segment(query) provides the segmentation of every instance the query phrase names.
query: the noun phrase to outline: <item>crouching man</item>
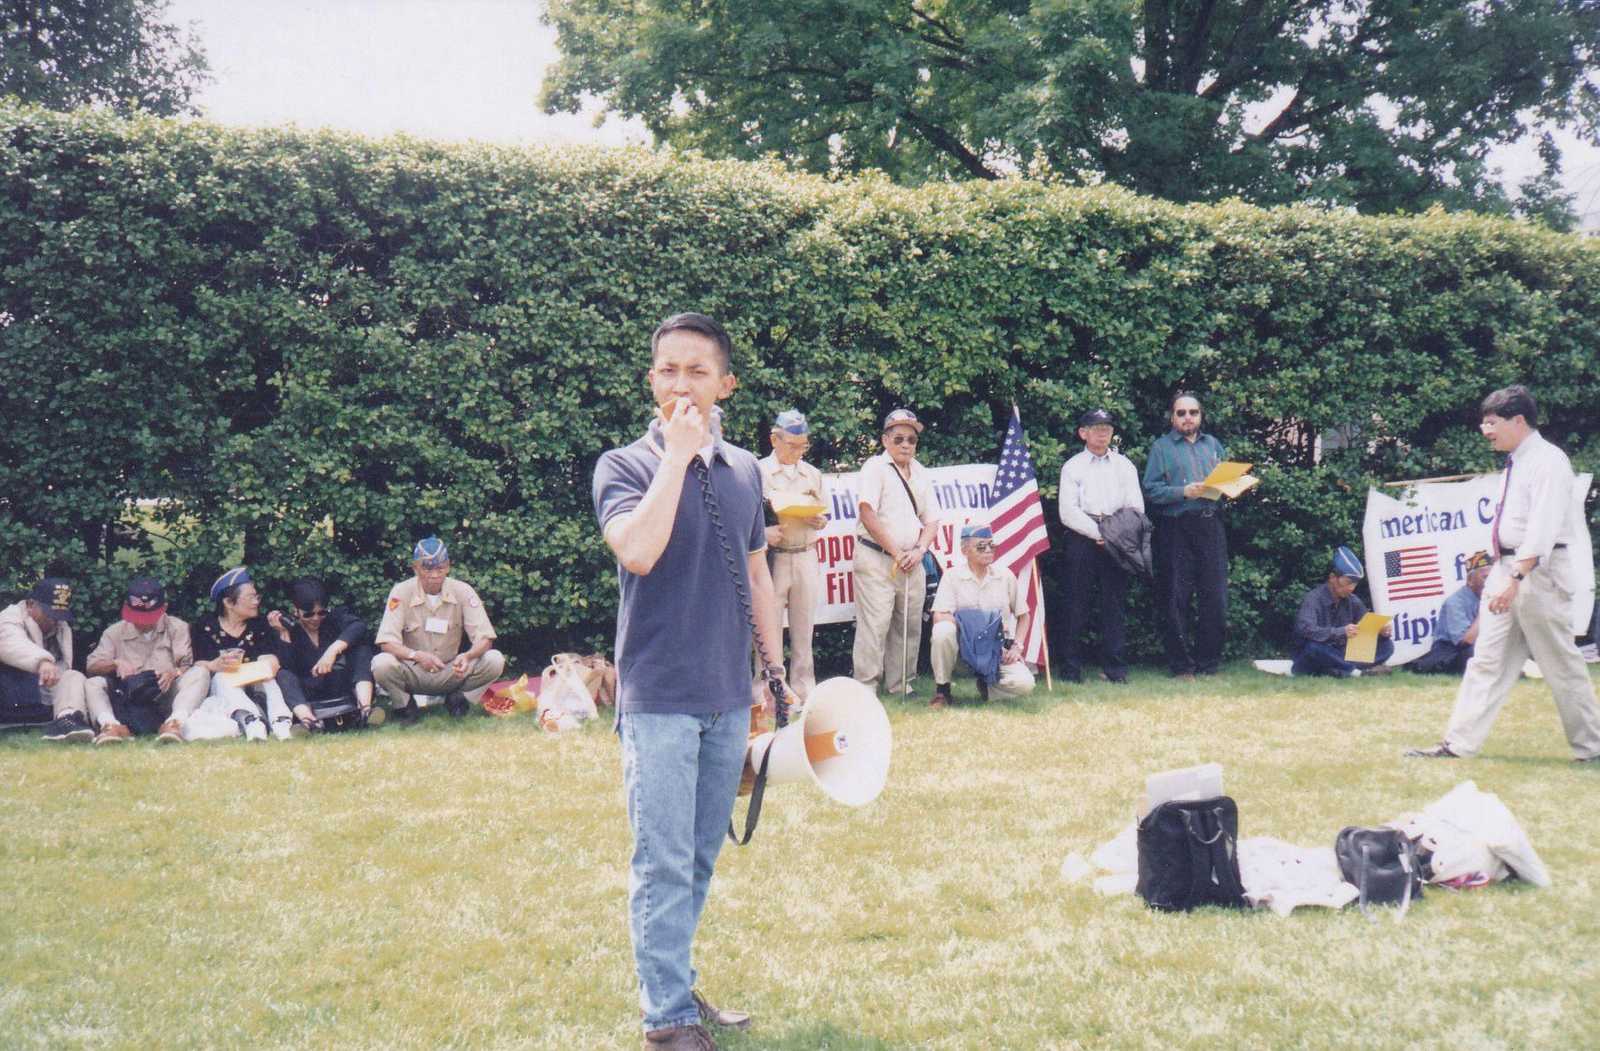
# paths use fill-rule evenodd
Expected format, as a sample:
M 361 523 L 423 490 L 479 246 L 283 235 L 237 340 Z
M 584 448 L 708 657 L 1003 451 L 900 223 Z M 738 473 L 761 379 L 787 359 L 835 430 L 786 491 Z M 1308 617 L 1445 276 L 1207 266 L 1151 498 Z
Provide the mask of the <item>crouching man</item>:
M 418 541 L 413 552 L 414 577 L 395 585 L 389 594 L 375 642 L 382 651 L 372 659 L 372 678 L 389 694 L 392 709 L 403 719 L 415 719 L 418 714 L 414 694 L 446 695 L 446 709 L 454 717 L 465 716 L 470 704 L 480 701 L 484 688 L 501 676 L 505 665 L 504 656 L 492 647 L 496 634 L 476 591 L 463 581 L 449 577 L 451 563 L 446 545 L 434 536 Z M 463 636 L 470 640 L 470 647 L 461 651 Z
M 190 631 L 187 622 L 168 614 L 164 588 L 160 582 L 147 576 L 130 582 L 120 620 L 105 629 L 86 661 L 86 692 L 91 710 L 103 709 L 114 712 L 115 720 L 101 726 L 95 745 L 124 742 L 135 733 L 165 734 L 176 740 L 183 720 L 202 704 L 210 687 L 210 671 L 194 664 Z
M 1392 625 L 1385 625 L 1378 640 L 1374 662 L 1352 662 L 1345 659 L 1346 640 L 1357 634 L 1357 625 L 1367 612 L 1366 606 L 1354 592 L 1364 574 L 1360 561 L 1348 547 L 1342 546 L 1336 550 L 1325 584 L 1316 586 L 1304 597 L 1295 622 L 1295 649 L 1292 670 L 1294 676 L 1322 675 L 1340 678 L 1388 674 L 1391 670 L 1386 663 L 1393 654 Z
M 1004 697 L 1027 696 L 1035 687 L 1035 678 L 1023 660 L 1021 639 L 1027 631 L 1030 614 L 1015 575 L 1007 567 L 994 565 L 994 542 L 989 525 L 968 525 L 961 528 L 960 551 L 963 559 L 942 575 L 934 600 L 930 653 L 936 689 L 929 707 L 943 708 L 952 702 L 951 683 L 958 658 L 976 671 L 979 696 L 987 702 L 991 686 Z
M 71 668 L 73 657 L 71 586 L 66 579 L 48 576 L 35 585 L 26 599 L 0 611 L 0 709 L 9 712 L 8 721 L 27 722 L 46 715 L 53 718 L 42 734 L 46 740 L 83 743 L 96 736 L 86 711 L 85 676 Z M 94 713 L 97 725 L 115 721 L 108 706 Z

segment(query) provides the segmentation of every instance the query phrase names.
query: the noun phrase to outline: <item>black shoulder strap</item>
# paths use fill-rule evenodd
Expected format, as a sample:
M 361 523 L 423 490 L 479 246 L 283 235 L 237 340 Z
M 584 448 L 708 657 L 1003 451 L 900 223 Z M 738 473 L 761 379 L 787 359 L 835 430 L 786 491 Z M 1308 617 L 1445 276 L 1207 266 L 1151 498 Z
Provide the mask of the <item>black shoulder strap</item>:
M 920 510 L 914 495 L 906 479 L 901 473 L 891 459 L 889 466 L 893 474 L 901 483 L 912 505 L 914 513 L 920 521 Z
M 742 839 L 737 835 L 735 821 L 730 817 L 729 825 L 727 833 L 729 840 L 738 846 L 748 845 L 759 821 L 772 749 L 770 744 L 762 758 L 761 764 L 755 775 L 750 801 L 747 811 L 745 832 Z

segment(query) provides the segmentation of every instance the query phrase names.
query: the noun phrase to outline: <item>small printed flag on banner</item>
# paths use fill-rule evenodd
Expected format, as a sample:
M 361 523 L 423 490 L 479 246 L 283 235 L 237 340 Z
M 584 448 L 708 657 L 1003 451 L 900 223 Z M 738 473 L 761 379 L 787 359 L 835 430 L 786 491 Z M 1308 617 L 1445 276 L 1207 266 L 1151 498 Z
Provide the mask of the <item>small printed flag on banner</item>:
M 1436 546 L 1419 546 L 1384 552 L 1385 575 L 1390 602 L 1444 595 L 1444 590 Z
M 1038 489 L 1036 475 L 1026 446 L 1018 409 L 1014 406 L 1011 420 L 1003 442 L 990 505 L 990 525 L 994 535 L 996 564 L 1012 569 L 1027 600 L 1030 615 L 1027 635 L 1022 640 L 1024 662 L 1037 666 L 1044 662 L 1044 610 L 1039 600 L 1041 590 L 1032 584 L 1036 557 L 1049 549 L 1045 517 Z

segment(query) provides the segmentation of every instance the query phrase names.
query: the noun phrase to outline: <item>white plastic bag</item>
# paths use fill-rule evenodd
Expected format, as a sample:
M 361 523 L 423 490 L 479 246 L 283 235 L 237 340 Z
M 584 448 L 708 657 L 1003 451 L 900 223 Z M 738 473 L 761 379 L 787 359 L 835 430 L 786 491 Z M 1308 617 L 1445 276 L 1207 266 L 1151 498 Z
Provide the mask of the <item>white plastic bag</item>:
M 549 733 L 563 733 L 577 728 L 587 721 L 597 717 L 597 710 L 593 696 L 579 674 L 575 661 L 558 658 L 541 674 L 542 681 L 538 697 L 538 717 L 541 726 Z

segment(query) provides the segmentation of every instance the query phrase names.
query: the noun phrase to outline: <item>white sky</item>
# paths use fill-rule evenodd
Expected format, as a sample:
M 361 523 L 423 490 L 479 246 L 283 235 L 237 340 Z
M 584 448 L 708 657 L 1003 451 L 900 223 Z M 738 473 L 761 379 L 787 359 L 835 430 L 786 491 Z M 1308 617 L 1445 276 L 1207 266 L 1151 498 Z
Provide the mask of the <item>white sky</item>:
M 641 126 L 612 117 L 596 128 L 594 114 L 546 115 L 538 109 L 537 96 L 544 68 L 558 58 L 554 31 L 540 23 L 540 0 L 170 0 L 169 15 L 175 22 L 196 22 L 215 77 L 198 99 L 210 119 L 226 124 L 329 126 L 378 136 L 399 131 L 430 138 L 516 143 L 649 144 L 650 136 Z M 1562 135 L 1568 186 L 1588 227 L 1600 230 L 1600 150 Z M 1538 170 L 1538 161 L 1530 146 L 1496 152 L 1496 160 L 1511 183 Z

